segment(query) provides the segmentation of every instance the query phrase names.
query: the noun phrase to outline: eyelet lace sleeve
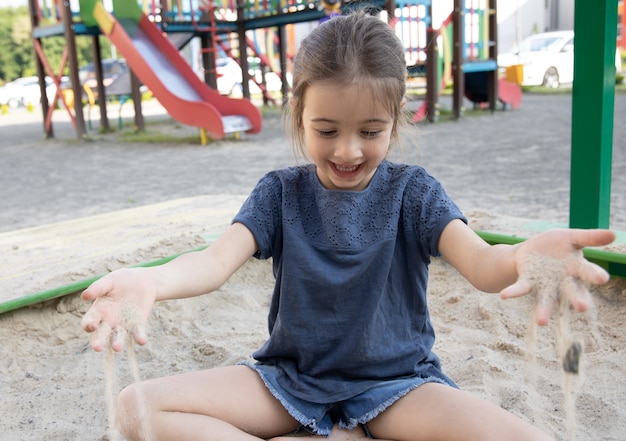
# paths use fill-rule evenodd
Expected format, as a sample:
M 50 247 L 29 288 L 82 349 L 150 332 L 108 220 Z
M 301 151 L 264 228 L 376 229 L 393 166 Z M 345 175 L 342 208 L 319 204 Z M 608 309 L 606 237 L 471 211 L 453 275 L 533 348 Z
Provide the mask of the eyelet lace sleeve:
M 242 206 L 239 212 L 233 220 L 233 222 L 239 222 L 245 225 L 253 234 L 256 240 L 259 249 L 255 255 L 256 258 L 267 259 L 273 255 L 273 250 L 276 245 L 279 238 L 282 215 L 281 205 L 282 199 L 282 182 L 277 172 L 270 172 L 263 177 L 257 184 Z

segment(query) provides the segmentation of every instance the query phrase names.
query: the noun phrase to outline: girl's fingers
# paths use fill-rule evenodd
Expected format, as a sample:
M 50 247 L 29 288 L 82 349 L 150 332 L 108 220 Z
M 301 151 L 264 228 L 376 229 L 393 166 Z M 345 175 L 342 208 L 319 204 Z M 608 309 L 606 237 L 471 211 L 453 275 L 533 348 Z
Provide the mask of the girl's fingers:
M 565 296 L 565 298 L 577 312 L 584 312 L 591 306 L 592 302 L 591 294 L 588 288 L 577 280 L 570 278 L 561 284 L 561 296 Z
M 547 307 L 541 308 L 537 307 L 536 311 L 535 312 L 535 320 L 538 326 L 544 326 L 548 324 L 550 320 L 552 313 L 553 308 L 549 307 Z
M 544 326 L 548 324 L 552 315 L 556 300 L 556 292 L 554 293 L 539 293 L 536 301 L 535 318 L 537 325 Z
M 97 330 L 99 326 L 102 318 L 99 309 L 93 306 L 92 306 L 83 317 L 81 321 L 81 325 L 83 329 L 87 332 L 93 332 Z
M 518 297 L 528 294 L 532 288 L 531 284 L 524 277 L 520 277 L 515 283 L 507 287 L 500 292 L 500 296 L 502 299 L 506 299 Z
M 85 301 L 93 301 L 93 303 L 81 321 L 82 328 L 87 332 L 93 332 L 98 330 L 101 321 L 107 320 L 107 316 L 111 313 L 111 304 L 106 299 L 107 294 L 111 291 L 111 285 L 108 277 L 103 277 L 92 284 L 85 290 L 81 294 L 81 299 Z
M 111 347 L 115 352 L 120 352 L 123 350 L 125 342 L 127 338 L 128 333 L 127 333 L 126 329 L 121 326 L 118 326 L 113 330 L 110 341 Z
M 585 247 L 592 247 L 608 245 L 614 241 L 616 237 L 615 233 L 613 231 L 604 229 L 571 229 L 570 231 L 573 243 L 576 248 L 581 249 Z
M 148 339 L 146 329 L 144 325 L 141 324 L 134 327 L 131 333 L 133 338 L 136 343 L 140 345 L 144 345 L 147 343 Z
M 146 330 L 144 325 L 140 325 L 134 326 L 131 330 L 127 330 L 125 326 L 121 324 L 113 328 L 106 322 L 100 322 L 91 338 L 91 346 L 95 352 L 100 352 L 109 345 L 110 345 L 113 351 L 120 352 L 123 350 L 129 334 L 130 333 L 137 344 L 142 345 L 146 344 L 148 340 Z
M 536 323 L 541 326 L 547 325 L 549 321 L 555 306 L 559 300 L 559 284 L 562 283 L 561 277 L 566 277 L 562 276 L 557 273 L 553 277 L 555 279 L 549 278 L 538 281 L 536 285 L 532 287 L 535 294 L 535 315 Z
M 111 277 L 106 276 L 97 280 L 81 293 L 81 299 L 85 301 L 92 301 L 109 293 L 112 289 Z
M 95 332 L 93 333 L 91 341 L 91 346 L 93 350 L 97 352 L 101 352 L 105 348 L 109 342 L 112 330 L 111 326 L 107 322 L 102 322 Z
M 133 337 L 134 341 L 141 345 L 147 344 L 146 322 L 137 306 L 131 304 L 118 302 L 103 298 L 98 298 L 82 319 L 82 326 L 86 331 L 95 333 L 92 337 L 91 344 L 92 348 L 98 352 L 102 351 L 106 346 L 110 344 L 113 351 L 118 352 L 122 351 L 129 334 Z
M 578 265 L 576 277 L 584 281 L 594 284 L 603 284 L 609 281 L 610 275 L 606 270 L 599 266 L 586 260 L 587 259 L 582 259 L 581 263 Z

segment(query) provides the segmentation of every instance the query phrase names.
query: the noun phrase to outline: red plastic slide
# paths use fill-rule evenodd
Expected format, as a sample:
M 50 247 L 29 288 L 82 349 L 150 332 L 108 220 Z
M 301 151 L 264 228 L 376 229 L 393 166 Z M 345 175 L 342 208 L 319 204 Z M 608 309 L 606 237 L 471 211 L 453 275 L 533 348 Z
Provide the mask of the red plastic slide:
M 205 129 L 213 139 L 221 139 L 228 133 L 239 132 L 258 133 L 261 129 L 262 118 L 259 110 L 248 99 L 234 99 L 223 96 L 203 82 L 193 71 L 189 65 L 158 27 L 142 13 L 137 21 L 130 18 L 124 18 L 119 21 L 98 2 L 93 11 L 93 16 L 102 30 L 125 58 L 132 71 L 151 91 L 172 117 L 181 123 Z

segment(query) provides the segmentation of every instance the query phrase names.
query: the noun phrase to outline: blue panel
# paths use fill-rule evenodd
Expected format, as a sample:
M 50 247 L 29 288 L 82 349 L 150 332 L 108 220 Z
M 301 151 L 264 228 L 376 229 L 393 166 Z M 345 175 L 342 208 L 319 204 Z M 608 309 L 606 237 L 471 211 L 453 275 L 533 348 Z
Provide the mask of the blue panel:
M 463 64 L 463 71 L 467 73 L 476 72 L 489 71 L 493 71 L 497 70 L 497 64 L 496 60 L 483 60 L 477 61 L 467 62 Z

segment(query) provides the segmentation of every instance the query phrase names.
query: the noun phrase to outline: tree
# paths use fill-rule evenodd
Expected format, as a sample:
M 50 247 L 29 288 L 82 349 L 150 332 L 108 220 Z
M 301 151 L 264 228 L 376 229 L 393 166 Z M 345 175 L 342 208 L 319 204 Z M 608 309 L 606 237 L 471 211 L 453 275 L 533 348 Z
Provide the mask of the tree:
M 0 13 L 0 45 L 3 49 L 0 53 L 0 79 L 4 81 L 11 80 L 21 75 L 20 64 L 17 59 L 19 58 L 16 54 L 19 50 L 19 45 L 14 39 L 14 23 L 16 18 L 19 14 L 28 16 L 25 8 L 4 8 Z
M 31 25 L 27 7 L 10 8 L 0 8 L 0 64 L 0 83 L 13 80 L 19 77 L 36 75 L 36 59 L 34 47 L 31 35 Z M 40 40 L 46 57 L 50 64 L 53 74 L 58 75 L 64 48 L 67 46 L 64 36 L 51 36 Z M 76 48 L 79 67 L 85 65 L 93 61 L 92 36 L 76 36 Z M 102 58 L 111 57 L 111 44 L 101 35 Z M 45 19 L 46 24 L 53 23 L 56 17 Z M 66 65 L 63 74 L 69 75 L 69 65 Z

